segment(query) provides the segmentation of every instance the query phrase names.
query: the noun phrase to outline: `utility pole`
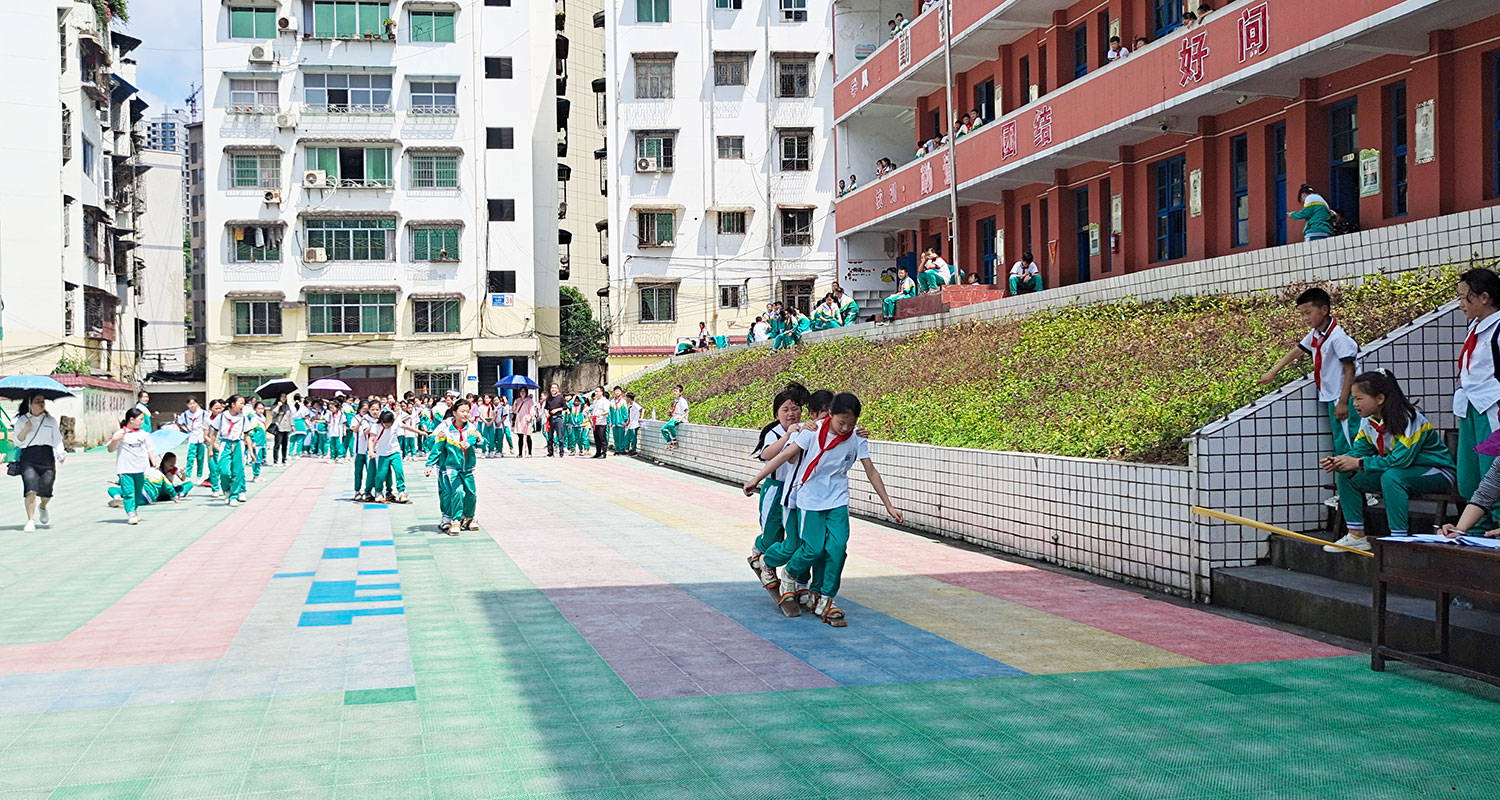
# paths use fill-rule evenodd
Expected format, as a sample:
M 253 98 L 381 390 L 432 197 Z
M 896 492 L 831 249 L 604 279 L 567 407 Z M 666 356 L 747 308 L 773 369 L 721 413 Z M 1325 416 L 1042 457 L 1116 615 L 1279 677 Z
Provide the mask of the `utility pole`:
M 948 257 L 954 277 L 959 274 L 959 231 L 957 197 L 958 175 L 955 144 L 956 138 L 955 123 L 958 117 L 954 103 L 953 71 L 951 42 L 952 0 L 944 0 L 939 7 L 939 18 L 940 34 L 943 40 L 947 121 L 947 156 L 950 176 L 949 197 L 949 226 L 950 250 Z

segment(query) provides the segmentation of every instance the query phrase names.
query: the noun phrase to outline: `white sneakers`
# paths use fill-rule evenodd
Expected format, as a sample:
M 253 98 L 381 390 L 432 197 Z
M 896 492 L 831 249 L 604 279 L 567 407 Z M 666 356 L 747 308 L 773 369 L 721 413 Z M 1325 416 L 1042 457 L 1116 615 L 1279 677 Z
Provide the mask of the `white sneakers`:
M 108 507 L 115 508 L 123 508 L 123 502 L 122 498 L 116 497 L 111 497 L 107 503 Z
M 1346 534 L 1335 542 L 1335 544 L 1350 548 L 1367 552 L 1371 551 L 1372 547 L 1366 537 L 1356 537 L 1350 534 Z M 1325 545 L 1322 549 L 1326 552 L 1334 553 L 1343 552 L 1340 548 L 1329 545 Z
M 37 530 L 36 523 L 32 520 L 28 519 L 23 528 L 23 532 L 33 532 Z
M 227 505 L 230 507 L 236 507 L 240 505 L 240 501 L 236 498 L 232 497 L 228 500 Z
M 136 515 L 132 515 L 127 518 L 127 523 L 131 525 L 138 525 L 140 522 L 140 518 Z

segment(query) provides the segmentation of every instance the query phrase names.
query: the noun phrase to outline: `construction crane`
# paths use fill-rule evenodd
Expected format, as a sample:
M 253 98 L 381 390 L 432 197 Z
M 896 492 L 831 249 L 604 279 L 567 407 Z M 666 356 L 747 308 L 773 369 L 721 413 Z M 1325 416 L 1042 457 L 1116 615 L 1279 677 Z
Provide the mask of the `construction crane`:
M 197 83 L 189 83 L 190 92 L 185 101 L 190 121 L 194 122 L 198 121 L 198 98 L 202 90 L 202 85 Z

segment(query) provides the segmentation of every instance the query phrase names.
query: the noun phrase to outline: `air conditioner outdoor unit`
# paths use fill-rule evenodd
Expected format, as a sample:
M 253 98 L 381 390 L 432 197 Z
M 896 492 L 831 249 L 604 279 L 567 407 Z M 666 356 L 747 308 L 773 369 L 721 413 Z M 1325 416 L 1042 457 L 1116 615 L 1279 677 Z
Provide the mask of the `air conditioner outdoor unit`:
M 252 63 L 272 63 L 274 60 L 274 54 L 272 46 L 268 44 L 256 45 L 251 48 L 248 60 Z
M 329 188 L 329 182 L 326 170 L 308 170 L 304 172 L 302 184 L 304 188 Z
M 296 128 L 298 121 L 297 115 L 293 112 L 281 112 L 276 115 L 275 122 L 277 128 Z
M 326 249 L 322 247 L 308 247 L 305 251 L 303 260 L 310 263 L 325 263 L 327 259 Z
M 295 16 L 283 16 L 278 18 L 278 27 L 280 31 L 289 32 L 296 32 L 297 28 L 297 22 Z
M 655 172 L 660 171 L 659 162 L 657 158 L 653 157 L 639 157 L 636 163 L 636 172 Z
M 268 204 L 280 204 L 282 200 L 282 196 L 280 190 L 270 189 L 272 190 L 266 190 L 263 195 L 263 201 Z

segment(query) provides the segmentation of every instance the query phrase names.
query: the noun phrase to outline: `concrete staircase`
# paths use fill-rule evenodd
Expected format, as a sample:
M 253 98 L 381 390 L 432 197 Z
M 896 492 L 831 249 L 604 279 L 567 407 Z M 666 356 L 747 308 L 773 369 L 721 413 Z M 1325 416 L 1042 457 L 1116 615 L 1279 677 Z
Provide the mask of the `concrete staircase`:
M 1213 603 L 1364 642 L 1370 639 L 1372 623 L 1372 559 L 1346 553 L 1326 554 L 1320 547 L 1273 535 L 1269 543 L 1269 558 L 1254 566 L 1215 569 L 1212 573 Z M 1488 671 L 1500 671 L 1500 609 L 1471 599 L 1472 608 L 1454 607 L 1451 611 L 1451 652 L 1457 662 Z M 1421 651 L 1432 650 L 1434 639 L 1434 602 L 1430 594 L 1404 589 L 1388 596 L 1388 635 L 1397 648 Z M 1371 536 L 1386 535 L 1383 514 L 1373 507 L 1367 517 Z M 1433 519 L 1413 511 L 1412 530 L 1427 531 Z M 1320 538 L 1334 539 L 1328 531 L 1308 532 Z

